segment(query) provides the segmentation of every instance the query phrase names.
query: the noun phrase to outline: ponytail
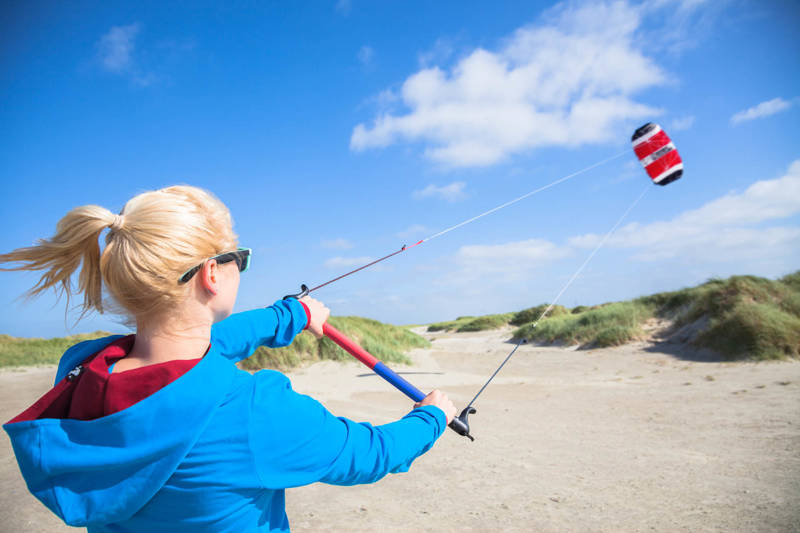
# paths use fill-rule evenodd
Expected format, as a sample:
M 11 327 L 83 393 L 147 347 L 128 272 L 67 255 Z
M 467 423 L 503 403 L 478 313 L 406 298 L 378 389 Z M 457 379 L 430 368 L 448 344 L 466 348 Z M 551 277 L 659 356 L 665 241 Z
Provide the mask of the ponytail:
M 44 271 L 37 284 L 26 293 L 30 297 L 36 296 L 53 286 L 59 295 L 66 295 L 68 305 L 71 296 L 77 292 L 72 289 L 71 275 L 82 265 L 78 279 L 77 293 L 84 293 L 83 311 L 81 317 L 93 309 L 102 313 L 102 278 L 100 270 L 100 248 L 98 242 L 99 236 L 103 230 L 119 223 L 121 217 L 100 206 L 89 205 L 73 209 L 58 222 L 55 235 L 51 238 L 38 240 L 36 245 L 18 249 L 6 254 L 0 254 L 0 263 L 23 263 L 13 267 L 1 266 L 0 270 L 11 271 Z

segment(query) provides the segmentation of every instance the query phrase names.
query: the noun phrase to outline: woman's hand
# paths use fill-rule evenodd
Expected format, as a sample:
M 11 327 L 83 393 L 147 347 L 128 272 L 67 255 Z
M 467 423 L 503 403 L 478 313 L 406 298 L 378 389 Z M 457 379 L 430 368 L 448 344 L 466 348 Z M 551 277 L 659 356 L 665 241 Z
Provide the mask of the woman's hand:
M 330 315 L 330 311 L 324 304 L 317 300 L 308 296 L 303 296 L 299 301 L 303 303 L 308 308 L 310 315 L 310 319 L 307 328 L 316 338 L 321 338 L 323 335 L 323 327 L 325 323 Z
M 448 426 L 454 417 L 456 412 L 456 407 L 444 393 L 437 389 L 428 394 L 423 400 L 414 405 L 415 408 L 427 405 L 432 405 L 440 408 L 444 412 Z

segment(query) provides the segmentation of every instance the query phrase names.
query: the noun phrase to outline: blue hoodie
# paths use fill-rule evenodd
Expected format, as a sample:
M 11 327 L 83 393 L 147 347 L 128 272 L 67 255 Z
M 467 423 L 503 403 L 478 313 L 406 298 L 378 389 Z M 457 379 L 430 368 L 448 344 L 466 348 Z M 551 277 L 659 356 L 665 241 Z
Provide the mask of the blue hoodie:
M 234 363 L 249 356 L 260 345 L 275 347 L 287 345 L 306 326 L 306 313 L 296 300 L 285 300 L 266 308 L 235 314 L 212 327 L 210 350 L 190 371 L 158 391 L 122 411 L 92 420 L 46 418 L 5 424 L 22 474 L 31 492 L 70 526 L 87 526 L 89 532 L 155 532 L 289 531 L 283 489 L 318 482 L 347 485 L 375 482 L 388 473 L 406 472 L 414 459 L 431 448 L 446 426 L 445 414 L 435 406 L 418 407 L 396 422 L 378 426 L 336 417 L 311 397 L 294 392 L 287 377 L 276 371 L 264 370 L 251 374 L 236 367 Z M 86 358 L 104 348 L 119 335 L 75 344 L 63 354 L 56 376 L 56 384 Z

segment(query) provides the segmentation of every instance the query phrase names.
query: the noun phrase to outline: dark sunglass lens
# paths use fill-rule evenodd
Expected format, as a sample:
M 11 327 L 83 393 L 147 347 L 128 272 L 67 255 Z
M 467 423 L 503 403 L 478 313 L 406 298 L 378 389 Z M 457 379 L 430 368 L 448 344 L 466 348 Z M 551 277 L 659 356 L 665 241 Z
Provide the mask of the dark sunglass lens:
M 236 253 L 237 262 L 240 272 L 245 271 L 249 265 L 250 255 L 249 250 L 241 250 Z

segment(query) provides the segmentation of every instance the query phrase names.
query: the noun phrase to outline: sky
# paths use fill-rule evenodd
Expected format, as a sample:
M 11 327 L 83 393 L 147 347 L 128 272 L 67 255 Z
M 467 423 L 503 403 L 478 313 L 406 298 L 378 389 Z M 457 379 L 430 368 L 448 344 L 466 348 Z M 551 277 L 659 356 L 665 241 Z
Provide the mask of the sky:
M 5 2 L 0 9 L 0 246 L 3 253 L 53 235 L 57 221 L 75 206 L 97 204 L 118 212 L 135 194 L 175 184 L 190 184 L 210 190 L 230 208 L 241 245 L 253 248 L 252 267 L 242 277 L 236 311 L 266 306 L 305 283 L 314 286 L 569 175 L 611 160 L 313 293 L 337 315 L 358 315 L 396 324 L 420 324 L 472 315 L 513 311 L 553 300 L 636 199 L 645 194 L 557 301 L 565 306 L 589 305 L 691 286 L 715 277 L 746 274 L 776 278 L 800 269 L 800 4 L 790 1 L 699 0 L 524 2 L 319 0 L 291 2 Z M 79 313 L 50 293 L 28 301 L 23 294 L 38 281 L 38 273 L 0 272 L 0 334 L 47 337 L 97 330 L 128 332 L 116 316 L 92 315 L 76 323 Z M 631 132 L 648 121 L 660 124 L 673 140 L 686 165 L 683 178 L 665 187 L 652 186 L 630 148 Z

